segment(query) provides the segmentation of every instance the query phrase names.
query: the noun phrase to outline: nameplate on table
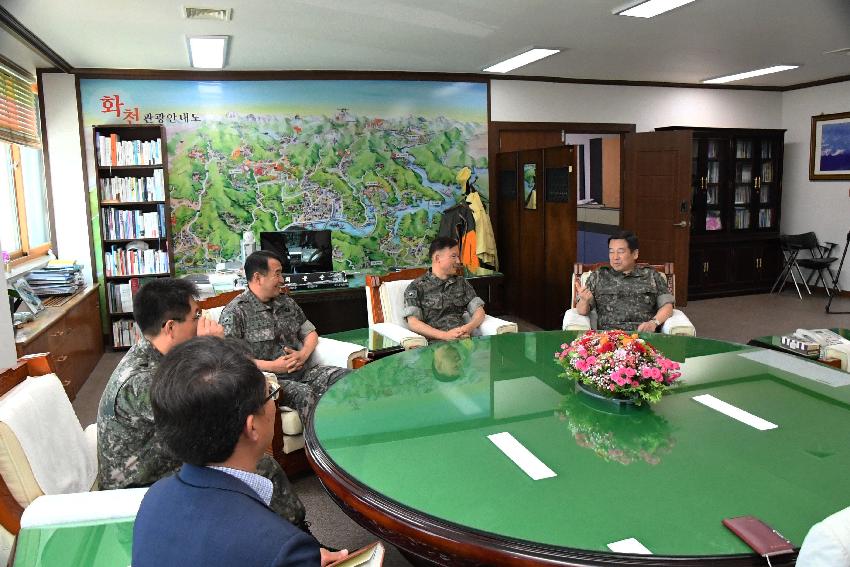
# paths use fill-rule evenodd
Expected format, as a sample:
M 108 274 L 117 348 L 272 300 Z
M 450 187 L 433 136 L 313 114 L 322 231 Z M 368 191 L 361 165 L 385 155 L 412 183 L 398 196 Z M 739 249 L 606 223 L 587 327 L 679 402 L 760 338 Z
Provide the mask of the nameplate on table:
M 649 555 L 653 553 L 635 538 L 628 538 L 620 541 L 607 544 L 607 547 L 612 551 L 616 553 L 624 553 Z
M 694 396 L 692 399 L 706 406 L 745 424 L 760 430 L 768 430 L 777 428 L 777 425 L 739 408 L 708 394 Z
M 487 438 L 496 445 L 501 451 L 534 480 L 538 480 L 557 476 L 555 472 L 553 471 L 508 432 L 499 433 L 490 435 Z

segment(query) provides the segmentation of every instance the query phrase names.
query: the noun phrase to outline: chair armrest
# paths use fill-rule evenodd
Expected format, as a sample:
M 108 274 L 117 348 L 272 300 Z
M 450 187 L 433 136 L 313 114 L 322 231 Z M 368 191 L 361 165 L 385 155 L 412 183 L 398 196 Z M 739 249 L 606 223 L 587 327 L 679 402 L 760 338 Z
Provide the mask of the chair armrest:
M 591 330 L 591 320 L 589 316 L 579 314 L 575 308 L 570 308 L 565 313 L 562 326 L 562 330 L 579 331 L 584 331 Z
M 516 323 L 488 315 L 486 315 L 482 323 L 476 331 L 479 331 L 480 335 L 485 336 L 509 333 L 515 333 L 519 331 Z
M 24 511 L 21 520 L 21 529 L 75 523 L 104 521 L 135 517 L 147 488 L 133 488 L 112 490 L 38 496 Z
M 671 317 L 666 320 L 662 326 L 662 333 L 670 335 L 695 336 L 695 328 L 687 316 L 680 310 L 674 309 Z
M 406 350 L 418 347 L 427 346 L 428 342 L 426 338 L 399 325 L 391 323 L 376 323 L 370 327 L 370 331 L 383 336 L 400 345 Z
M 841 362 L 841 369 L 845 371 L 850 371 L 850 345 L 833 345 L 825 347 L 824 356 L 826 358 L 838 358 Z
M 352 363 L 355 358 L 360 357 L 365 357 L 366 353 L 366 349 L 360 345 L 323 337 L 320 337 L 317 346 L 313 353 L 313 359 L 316 363 L 324 365 L 336 366 L 342 368 L 352 368 Z

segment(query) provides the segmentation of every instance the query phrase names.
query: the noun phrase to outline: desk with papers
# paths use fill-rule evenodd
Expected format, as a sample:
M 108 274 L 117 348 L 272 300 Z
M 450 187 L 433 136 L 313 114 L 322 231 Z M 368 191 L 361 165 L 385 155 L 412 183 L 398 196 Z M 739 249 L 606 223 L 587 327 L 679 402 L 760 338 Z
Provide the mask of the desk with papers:
M 319 402 L 305 434 L 310 461 L 326 488 L 345 511 L 368 529 L 398 546 L 408 555 L 439 565 L 593 565 L 628 562 L 633 565 L 765 565 L 765 561 L 720 523 L 725 518 L 754 514 L 799 546 L 811 525 L 850 504 L 846 473 L 850 468 L 850 386 L 823 379 L 823 366 L 797 358 L 792 371 L 773 359 L 763 361 L 760 349 L 708 339 L 660 335 L 644 336 L 664 354 L 682 363 L 682 383 L 656 405 L 620 413 L 574 391 L 573 384 L 560 377 L 552 355 L 576 333 L 555 331 L 500 335 L 406 351 L 362 367 L 331 387 Z M 791 565 L 795 555 L 772 557 L 773 565 Z

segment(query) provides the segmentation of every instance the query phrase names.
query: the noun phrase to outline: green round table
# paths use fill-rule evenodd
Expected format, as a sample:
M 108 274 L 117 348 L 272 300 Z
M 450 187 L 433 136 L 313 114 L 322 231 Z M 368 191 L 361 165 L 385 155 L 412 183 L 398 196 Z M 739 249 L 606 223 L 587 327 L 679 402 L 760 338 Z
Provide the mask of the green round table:
M 707 339 L 653 335 L 643 336 L 669 357 L 682 363 L 682 382 L 654 406 L 622 411 L 575 392 L 573 383 L 561 378 L 552 354 L 577 334 L 559 331 L 511 334 L 441 344 L 405 352 L 371 363 L 335 384 L 320 400 L 306 431 L 307 452 L 322 483 L 339 505 L 360 524 L 413 556 L 441 565 L 501 565 L 696 564 L 765 565 L 765 561 L 720 523 L 725 518 L 751 514 L 765 521 L 799 547 L 810 525 L 850 504 L 850 386 L 841 384 L 842 373 L 785 354 Z M 534 481 L 488 439 L 488 435 L 508 432 L 558 475 Z M 761 431 L 693 400 L 706 393 L 779 426 Z M 607 544 L 634 537 L 653 554 L 613 553 Z M 773 564 L 792 564 L 794 555 L 772 557 Z

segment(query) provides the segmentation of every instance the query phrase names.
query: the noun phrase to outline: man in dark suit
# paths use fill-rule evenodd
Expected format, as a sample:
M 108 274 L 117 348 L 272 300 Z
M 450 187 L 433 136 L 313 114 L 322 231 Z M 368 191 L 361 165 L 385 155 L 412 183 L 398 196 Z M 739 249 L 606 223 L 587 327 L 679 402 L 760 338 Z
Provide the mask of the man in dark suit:
M 347 551 L 331 552 L 321 548 L 316 540 L 276 514 L 268 506 L 272 491 L 271 481 L 256 474 L 256 466 L 272 439 L 279 386 L 270 384 L 235 341 L 213 337 L 197 337 L 175 347 L 164 358 L 151 384 L 151 400 L 157 432 L 168 449 L 184 464 L 176 474 L 156 482 L 145 496 L 135 522 L 132 563 L 133 567 L 206 566 L 277 566 L 320 567 L 347 556 Z

